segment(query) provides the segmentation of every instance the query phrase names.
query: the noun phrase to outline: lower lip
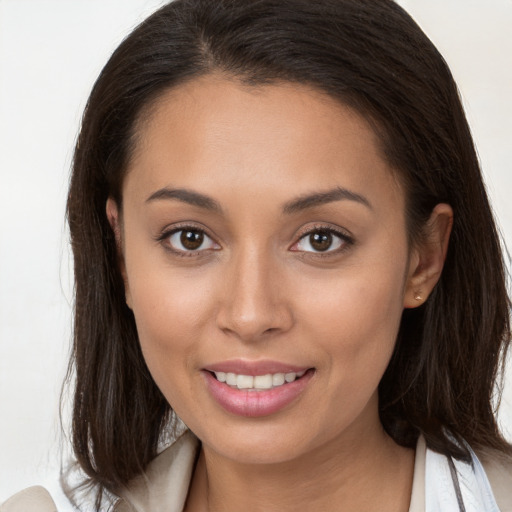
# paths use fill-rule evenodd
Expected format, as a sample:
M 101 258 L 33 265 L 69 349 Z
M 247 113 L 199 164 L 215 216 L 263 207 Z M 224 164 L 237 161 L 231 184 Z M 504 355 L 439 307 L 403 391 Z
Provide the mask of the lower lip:
M 269 390 L 251 391 L 234 389 L 225 383 L 219 382 L 209 371 L 203 371 L 207 384 L 209 390 L 215 400 L 227 411 L 238 416 L 253 417 L 267 416 L 276 413 L 294 401 L 303 391 L 309 383 L 314 373 L 314 370 L 308 370 L 302 377 L 292 382 Z

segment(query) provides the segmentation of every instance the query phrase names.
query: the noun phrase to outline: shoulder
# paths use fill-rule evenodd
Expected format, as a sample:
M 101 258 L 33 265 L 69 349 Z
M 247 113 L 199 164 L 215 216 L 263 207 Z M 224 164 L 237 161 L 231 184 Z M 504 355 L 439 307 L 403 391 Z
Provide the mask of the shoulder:
M 145 474 L 133 480 L 127 488 L 120 490 L 119 495 L 121 499 L 115 506 L 116 512 L 140 511 L 151 512 L 156 510 L 181 511 L 185 502 L 200 442 L 189 432 L 185 432 L 172 446 L 165 450 L 150 463 Z M 16 494 L 0 505 L 0 512 L 57 512 L 57 508 L 48 491 L 40 486 L 25 489 Z
M 484 468 L 493 491 L 497 503 L 501 512 L 512 512 L 512 457 L 506 456 L 498 452 L 497 451 L 483 451 L 478 453 L 478 457 Z
M 125 488 L 119 490 L 118 494 L 121 499 L 116 505 L 115 512 L 131 512 L 135 511 L 150 512 L 157 510 L 165 510 L 169 512 L 182 511 L 185 503 L 199 448 L 199 440 L 188 430 L 168 448 L 158 455 L 149 465 L 144 474 L 136 478 Z
M 0 512 L 57 512 L 56 506 L 47 490 L 40 486 L 34 486 L 21 491 L 16 494 L 0 505 Z

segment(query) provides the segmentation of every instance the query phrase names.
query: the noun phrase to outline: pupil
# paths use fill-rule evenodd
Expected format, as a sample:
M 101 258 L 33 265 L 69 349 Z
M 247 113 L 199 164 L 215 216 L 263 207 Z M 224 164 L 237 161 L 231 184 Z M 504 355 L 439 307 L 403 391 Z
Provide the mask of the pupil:
M 202 245 L 204 237 L 203 233 L 190 231 L 183 231 L 180 237 L 180 240 L 183 246 L 184 247 L 189 250 L 196 250 Z
M 325 251 L 331 247 L 332 241 L 332 234 L 328 232 L 323 231 L 319 231 L 310 235 L 310 243 L 312 247 L 316 250 L 321 251 Z

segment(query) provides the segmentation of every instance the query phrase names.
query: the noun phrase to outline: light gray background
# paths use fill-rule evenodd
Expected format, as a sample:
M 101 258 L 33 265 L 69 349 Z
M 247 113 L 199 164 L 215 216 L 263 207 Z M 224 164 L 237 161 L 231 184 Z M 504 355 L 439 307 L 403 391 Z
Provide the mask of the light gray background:
M 84 104 L 94 80 L 110 54 L 126 33 L 164 1 L 160 0 L 0 0 L 0 502 L 19 488 L 38 483 L 48 486 L 57 498 L 61 512 L 68 509 L 57 490 L 62 440 L 58 418 L 58 400 L 69 350 L 71 315 L 72 275 L 64 216 L 65 200 L 72 149 Z M 445 56 L 459 84 L 479 151 L 489 192 L 507 244 L 512 248 L 512 174 L 510 170 L 512 159 L 512 0 L 400 0 L 401 4 L 412 14 Z M 511 439 L 512 430 L 512 386 L 507 386 L 499 418 Z

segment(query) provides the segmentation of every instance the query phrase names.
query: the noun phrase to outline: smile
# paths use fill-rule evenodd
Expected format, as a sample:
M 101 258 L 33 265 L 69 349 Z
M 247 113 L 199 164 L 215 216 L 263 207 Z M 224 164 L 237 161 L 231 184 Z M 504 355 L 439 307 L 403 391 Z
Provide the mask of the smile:
M 305 369 L 297 369 L 293 371 L 288 367 L 285 372 L 267 369 L 267 373 L 257 372 L 252 368 L 245 368 L 246 372 L 222 371 L 216 368 L 202 371 L 210 395 L 216 403 L 229 413 L 239 416 L 248 417 L 257 417 L 268 416 L 279 412 L 299 400 L 310 384 L 315 373 L 315 368 Z
M 278 373 L 254 376 L 249 375 L 237 374 L 229 372 L 213 372 L 216 378 L 220 383 L 225 383 L 229 386 L 240 390 L 257 391 L 268 390 L 276 388 L 292 382 L 301 377 L 306 373 L 306 370 L 298 372 Z

